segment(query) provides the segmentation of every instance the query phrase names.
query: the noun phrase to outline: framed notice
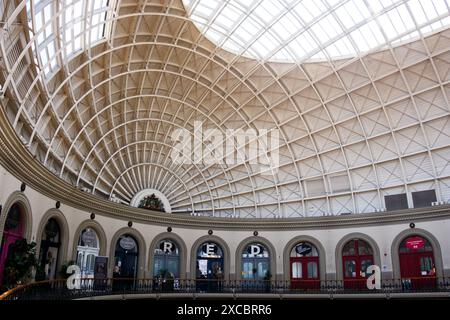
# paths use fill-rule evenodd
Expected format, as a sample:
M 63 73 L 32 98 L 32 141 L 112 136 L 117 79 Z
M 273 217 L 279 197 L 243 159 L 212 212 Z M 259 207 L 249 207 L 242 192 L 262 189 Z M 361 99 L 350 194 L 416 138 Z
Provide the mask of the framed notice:
M 107 269 L 108 257 L 104 256 L 97 256 L 95 259 L 94 274 L 94 278 L 97 279 L 106 279 L 107 277 Z
M 102 256 L 98 256 L 95 258 L 94 273 L 94 289 L 97 290 L 104 290 L 107 284 L 107 275 L 108 257 Z

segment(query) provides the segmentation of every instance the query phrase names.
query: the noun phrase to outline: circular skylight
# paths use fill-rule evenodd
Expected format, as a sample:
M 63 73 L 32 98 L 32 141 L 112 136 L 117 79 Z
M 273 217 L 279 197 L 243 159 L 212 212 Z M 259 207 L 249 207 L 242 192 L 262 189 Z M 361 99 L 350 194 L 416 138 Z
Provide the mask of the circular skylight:
M 437 30 L 449 24 L 449 4 L 444 0 L 370 0 L 231 0 L 227 1 L 215 0 L 184 0 L 188 14 L 202 32 L 218 46 L 235 53 L 263 60 L 296 61 L 349 57 L 391 44 L 407 41 L 418 37 L 422 34 Z

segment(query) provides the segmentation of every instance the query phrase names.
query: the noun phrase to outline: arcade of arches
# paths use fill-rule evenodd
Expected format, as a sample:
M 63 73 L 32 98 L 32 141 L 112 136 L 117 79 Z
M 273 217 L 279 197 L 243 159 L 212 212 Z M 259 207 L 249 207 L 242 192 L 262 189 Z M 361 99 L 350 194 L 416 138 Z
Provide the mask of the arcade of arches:
M 382 270 L 382 278 L 407 278 L 413 288 L 428 285 L 438 278 L 449 275 L 448 254 L 449 236 L 443 225 L 450 221 L 417 221 L 412 229 L 408 222 L 383 227 L 383 232 L 376 226 L 370 225 L 353 228 L 334 228 L 326 230 L 309 230 L 261 231 L 251 242 L 245 241 L 253 231 L 214 230 L 210 237 L 207 230 L 193 230 L 175 226 L 167 233 L 167 227 L 136 223 L 129 227 L 126 220 L 119 224 L 115 219 L 99 216 L 92 220 L 89 213 L 65 206 L 52 210 L 53 201 L 27 187 L 26 191 L 3 196 L 1 200 L 9 206 L 2 208 L 2 226 L 0 260 L 1 280 L 5 281 L 5 272 L 14 242 L 22 238 L 32 241 L 40 240 L 38 256 L 40 267 L 35 276 L 36 280 L 60 278 L 61 265 L 71 260 L 80 266 L 83 278 L 94 277 L 100 264 L 104 277 L 135 277 L 154 278 L 170 276 L 176 279 L 190 279 L 194 273 L 196 279 L 212 279 L 216 278 L 258 281 L 270 279 L 289 280 L 294 288 L 317 288 L 323 280 L 341 279 L 346 287 L 362 286 L 368 275 L 366 271 L 368 266 L 379 263 Z M 26 226 L 32 226 L 30 235 L 26 235 Z M 121 229 L 123 233 L 114 239 L 115 233 Z M 236 258 L 240 254 L 239 267 Z M 189 269 L 195 265 L 195 272 Z M 433 234 L 426 230 L 435 230 Z

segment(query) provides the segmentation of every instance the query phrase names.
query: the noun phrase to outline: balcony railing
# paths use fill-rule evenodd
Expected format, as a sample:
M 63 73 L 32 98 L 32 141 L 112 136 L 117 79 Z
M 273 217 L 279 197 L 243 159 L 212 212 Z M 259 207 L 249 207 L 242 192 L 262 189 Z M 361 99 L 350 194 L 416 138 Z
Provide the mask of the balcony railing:
M 418 278 L 382 280 L 381 289 L 368 290 L 365 280 L 347 280 L 341 281 L 329 280 L 325 281 L 311 280 L 290 281 L 226 280 L 210 280 L 202 279 L 196 280 L 176 279 L 172 280 L 152 279 L 131 279 L 127 278 L 101 279 L 79 279 L 79 289 L 68 289 L 67 280 L 57 280 L 36 282 L 26 285 L 19 286 L 6 292 L 0 296 L 0 300 L 63 300 L 85 298 L 99 296 L 149 294 L 188 294 L 197 295 L 202 293 L 225 294 L 273 294 L 286 295 L 297 294 L 312 295 L 367 294 L 383 294 L 387 296 L 398 293 L 430 293 L 435 292 L 450 293 L 450 278 L 426 278 Z

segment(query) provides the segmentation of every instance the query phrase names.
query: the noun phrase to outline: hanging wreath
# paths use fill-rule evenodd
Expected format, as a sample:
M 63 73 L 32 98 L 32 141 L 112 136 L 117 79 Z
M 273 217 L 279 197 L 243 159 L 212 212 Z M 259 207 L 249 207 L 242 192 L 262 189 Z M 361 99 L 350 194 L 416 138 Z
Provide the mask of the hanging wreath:
M 138 207 L 141 208 L 158 211 L 165 212 L 164 206 L 161 200 L 153 194 L 152 195 L 144 197 L 140 202 Z

